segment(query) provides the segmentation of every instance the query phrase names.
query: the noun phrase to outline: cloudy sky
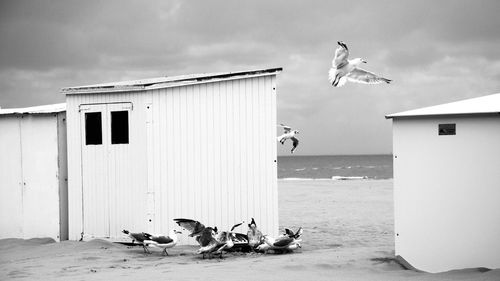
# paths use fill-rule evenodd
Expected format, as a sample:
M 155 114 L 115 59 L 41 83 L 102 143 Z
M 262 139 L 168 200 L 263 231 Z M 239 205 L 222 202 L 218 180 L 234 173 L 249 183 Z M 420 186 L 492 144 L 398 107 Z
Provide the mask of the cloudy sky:
M 125 80 L 207 72 L 231 71 L 273 67 L 284 67 L 278 78 L 278 120 L 300 129 L 300 145 L 296 153 L 303 155 L 328 154 L 363 154 L 392 153 L 391 121 L 384 118 L 386 114 L 500 92 L 500 1 L 469 0 L 465 1 L 383 1 L 253 1 L 23 1 L 0 1 L 0 106 L 4 108 L 28 106 L 63 102 L 65 97 L 58 92 L 61 87 Z M 390 85 L 369 85 L 347 84 L 342 88 L 332 88 L 328 82 L 327 75 L 338 39 L 348 44 L 352 57 L 362 57 L 368 61 L 365 68 L 395 81 Z M 289 154 L 289 147 L 279 145 L 279 155 Z

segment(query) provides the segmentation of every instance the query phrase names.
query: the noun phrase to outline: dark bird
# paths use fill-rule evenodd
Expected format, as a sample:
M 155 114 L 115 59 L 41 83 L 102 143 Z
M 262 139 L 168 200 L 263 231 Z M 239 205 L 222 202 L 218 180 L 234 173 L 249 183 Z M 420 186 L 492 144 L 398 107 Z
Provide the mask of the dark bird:
M 373 73 L 360 68 L 358 67 L 362 63 L 366 63 L 366 60 L 359 58 L 348 60 L 349 52 L 347 46 L 343 41 L 338 41 L 338 46 L 335 52 L 335 56 L 332 62 L 332 66 L 329 71 L 329 80 L 332 86 L 336 87 L 340 87 L 344 85 L 347 81 L 358 83 L 369 84 L 390 83 L 392 80 L 379 76 Z
M 150 239 L 152 236 L 153 235 L 144 232 L 136 233 L 132 233 L 127 230 L 123 230 L 122 232 L 127 235 L 132 239 L 132 243 L 137 242 L 137 244 L 142 245 L 144 250 L 144 252 L 149 253 L 151 252 L 147 249 L 147 246 L 142 243 L 146 240 Z
M 284 133 L 278 137 L 277 138 L 278 141 L 283 145 L 287 139 L 293 140 L 292 141 L 292 146 L 291 153 L 295 153 L 294 152 L 297 147 L 299 143 L 299 140 L 294 136 L 300 132 L 296 130 L 292 130 L 291 127 L 288 126 L 283 124 L 280 124 L 279 126 L 284 128 Z

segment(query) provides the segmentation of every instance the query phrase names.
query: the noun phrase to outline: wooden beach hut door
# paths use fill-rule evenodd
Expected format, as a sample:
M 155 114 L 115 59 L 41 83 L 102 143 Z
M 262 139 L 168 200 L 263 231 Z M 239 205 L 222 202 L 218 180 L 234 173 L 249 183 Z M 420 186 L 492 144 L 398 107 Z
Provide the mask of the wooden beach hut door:
M 120 227 L 126 224 L 122 210 L 134 206 L 124 206 L 135 195 L 125 192 L 130 184 L 130 178 L 134 173 L 130 158 L 129 124 L 132 110 L 132 103 L 115 103 L 111 104 L 100 104 L 80 105 L 82 154 L 82 174 L 83 228 L 84 238 L 101 237 L 119 237 Z

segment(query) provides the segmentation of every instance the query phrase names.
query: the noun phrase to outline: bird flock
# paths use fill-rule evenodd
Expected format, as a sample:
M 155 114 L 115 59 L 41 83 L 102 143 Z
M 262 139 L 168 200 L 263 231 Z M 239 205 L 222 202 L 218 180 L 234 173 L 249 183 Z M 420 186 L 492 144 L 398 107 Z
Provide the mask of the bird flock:
M 214 255 L 223 258 L 224 252 L 252 252 L 267 253 L 271 252 L 276 253 L 288 253 L 300 248 L 302 240 L 300 238 L 303 232 L 301 227 L 295 232 L 287 228 L 283 234 L 275 238 L 268 235 L 262 235 L 253 217 L 248 226 L 248 230 L 246 234 L 235 232 L 235 229 L 242 225 L 244 221 L 233 225 L 231 229 L 227 231 L 218 231 L 217 227 L 206 226 L 198 221 L 190 219 L 178 218 L 173 220 L 183 229 L 189 232 L 188 237 L 193 237 L 200 247 L 195 253 L 202 256 L 203 260 L 207 256 L 211 259 Z M 158 235 L 154 235 L 143 232 L 133 233 L 127 230 L 121 231 L 131 239 L 134 245 L 141 245 L 146 253 L 151 254 L 150 247 L 162 249 L 162 255 L 168 255 L 167 249 L 176 246 L 178 239 L 178 234 L 182 234 L 182 232 L 174 229 L 170 231 L 168 236 Z
M 355 83 L 370 84 L 376 84 L 385 83 L 390 84 L 391 80 L 375 74 L 375 73 L 365 70 L 359 67 L 363 63 L 367 64 L 367 61 L 361 58 L 348 59 L 349 55 L 349 50 L 344 41 L 337 41 L 338 47 L 336 48 L 334 57 L 332 61 L 332 66 L 328 73 L 328 79 L 331 85 L 335 87 L 342 87 L 347 81 Z M 284 128 L 284 133 L 276 139 L 283 145 L 287 139 L 292 140 L 292 146 L 291 153 L 293 154 L 297 147 L 300 141 L 294 136 L 300 132 L 294 130 L 289 126 L 282 124 L 277 125 Z

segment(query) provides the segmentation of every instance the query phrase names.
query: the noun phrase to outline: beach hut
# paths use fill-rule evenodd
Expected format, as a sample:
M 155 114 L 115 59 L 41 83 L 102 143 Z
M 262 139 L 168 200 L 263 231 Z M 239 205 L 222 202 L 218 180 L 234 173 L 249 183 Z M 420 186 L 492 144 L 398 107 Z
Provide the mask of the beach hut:
M 439 272 L 455 269 L 479 267 L 500 268 L 500 93 L 481 97 L 387 115 L 393 122 L 394 186 L 395 232 L 395 250 L 398 257 L 418 269 L 430 272 Z
M 188 218 L 197 220 L 208 226 L 215 226 L 224 231 L 236 223 L 254 218 L 263 232 L 274 235 L 278 232 L 278 219 L 276 129 L 276 75 L 283 69 L 273 68 L 247 71 L 186 75 L 64 88 L 60 91 L 66 95 L 68 127 L 69 211 L 69 239 L 109 238 L 113 240 L 125 239 L 122 229 L 166 234 L 175 227 L 174 218 Z M 187 240 L 183 234 L 180 243 L 196 243 L 193 238 Z M 235 231 L 247 232 L 245 224 Z
M 0 109 L 0 238 L 21 238 L 50 237 L 58 241 L 68 239 L 67 181 L 66 144 L 65 103 L 24 108 Z

